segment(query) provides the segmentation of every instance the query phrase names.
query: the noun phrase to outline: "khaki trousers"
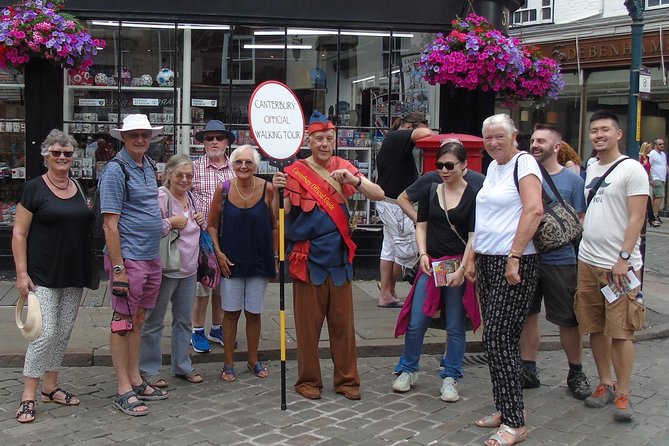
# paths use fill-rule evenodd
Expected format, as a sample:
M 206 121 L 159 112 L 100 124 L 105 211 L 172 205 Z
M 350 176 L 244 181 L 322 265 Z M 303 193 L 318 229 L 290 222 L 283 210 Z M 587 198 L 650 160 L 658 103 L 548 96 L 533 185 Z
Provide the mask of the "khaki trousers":
M 339 286 L 334 285 L 329 275 L 325 282 L 319 285 L 297 281 L 293 282 L 293 303 L 297 342 L 298 376 L 294 389 L 307 388 L 323 388 L 318 351 L 318 344 L 324 320 L 327 319 L 331 353 L 334 366 L 334 391 L 342 391 L 347 388 L 359 387 L 360 381 L 357 369 L 357 363 L 351 281 Z

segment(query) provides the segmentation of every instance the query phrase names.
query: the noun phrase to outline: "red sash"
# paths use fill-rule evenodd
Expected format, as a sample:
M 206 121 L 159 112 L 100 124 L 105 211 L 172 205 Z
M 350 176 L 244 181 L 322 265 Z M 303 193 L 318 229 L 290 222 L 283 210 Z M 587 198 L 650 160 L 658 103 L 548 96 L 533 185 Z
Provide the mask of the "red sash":
M 284 169 L 285 173 L 297 181 L 321 207 L 333 221 L 340 233 L 348 249 L 348 262 L 352 264 L 357 247 L 351 237 L 348 223 L 348 219 L 343 209 L 331 195 L 330 188 L 332 187 L 318 174 L 314 170 L 304 163 L 300 162 L 296 162 Z

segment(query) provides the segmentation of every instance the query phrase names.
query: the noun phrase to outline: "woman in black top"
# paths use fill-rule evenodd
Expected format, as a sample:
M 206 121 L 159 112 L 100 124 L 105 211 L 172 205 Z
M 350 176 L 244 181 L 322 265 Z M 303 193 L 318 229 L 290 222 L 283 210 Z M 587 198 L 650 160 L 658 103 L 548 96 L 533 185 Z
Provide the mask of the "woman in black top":
M 465 149 L 459 142 L 448 142 L 438 151 L 436 167 L 443 181 L 440 185 L 433 184 L 426 187 L 419 201 L 416 235 L 417 245 L 419 250 L 421 271 L 400 315 L 396 334 L 401 334 L 406 327 L 404 352 L 400 360 L 400 375 L 393 384 L 393 389 L 398 392 L 407 392 L 417 379 L 424 335 L 435 311 L 443 304 L 446 314 L 446 327 L 448 338 L 445 367 L 442 373 L 441 399 L 448 402 L 454 402 L 460 399 L 456 389 L 457 381 L 462 375 L 462 364 L 465 347 L 465 309 L 463 302 L 466 287 L 463 268 L 455 261 L 453 271 L 446 279 L 446 286 L 440 287 L 435 286 L 432 262 L 446 258 L 461 261 L 463 254 L 471 248 L 468 240 L 474 229 L 476 191 L 463 179 L 463 173 L 467 166 Z M 405 316 L 409 316 L 408 325 Z
M 41 146 L 47 169 L 45 174 L 27 182 L 16 210 L 16 217 L 13 231 L 12 246 L 17 278 L 16 288 L 23 297 L 31 290 L 37 295 L 42 315 L 42 330 L 38 338 L 30 342 L 26 354 L 23 374 L 26 378 L 21 403 L 15 418 L 21 423 L 28 423 L 35 419 L 35 397 L 40 378 L 44 377 L 41 402 L 68 405 L 79 405 L 79 399 L 74 395 L 58 387 L 58 371 L 75 322 L 83 289 L 94 265 L 89 264 L 91 213 L 84 197 L 75 181 L 68 177 L 77 143 L 75 139 L 59 130 L 53 128 Z

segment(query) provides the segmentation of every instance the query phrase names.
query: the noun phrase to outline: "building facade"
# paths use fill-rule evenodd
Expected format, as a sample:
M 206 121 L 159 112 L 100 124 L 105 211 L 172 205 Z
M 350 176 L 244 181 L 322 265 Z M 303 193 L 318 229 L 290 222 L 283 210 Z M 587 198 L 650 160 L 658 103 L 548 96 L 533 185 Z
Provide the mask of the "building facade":
M 289 86 L 295 93 L 307 118 L 316 108 L 338 123 L 337 153 L 353 162 L 365 175 L 373 174 L 375 154 L 385 133 L 396 118 L 410 111 L 424 111 L 434 129 L 469 131 L 480 128 L 480 121 L 494 110 L 494 97 L 471 94 L 458 99 L 443 98 L 439 88 L 428 85 L 418 74 L 414 66 L 420 52 L 434 39 L 434 33 L 448 31 L 452 18 L 465 15 L 472 7 L 499 27 L 506 27 L 520 0 L 439 1 L 431 0 L 422 3 L 419 8 L 406 8 L 406 2 L 395 0 L 359 2 L 344 0 L 330 6 L 271 0 L 207 2 L 104 0 L 68 0 L 65 11 L 78 17 L 94 37 L 105 39 L 107 44 L 94 59 L 94 66 L 86 72 L 67 71 L 31 61 L 24 71 L 0 71 L 0 198 L 4 215 L 0 227 L 0 257 L 11 257 L 9 242 L 15 206 L 25 180 L 39 176 L 44 169 L 38 146 L 50 128 L 59 127 L 72 134 L 80 144 L 72 172 L 93 194 L 97 176 L 106 161 L 97 151 L 100 144 L 116 151 L 120 144 L 107 134 L 129 113 L 145 113 L 153 124 L 164 126 L 163 136 L 152 144 L 149 153 L 160 169 L 173 153 L 185 153 L 197 158 L 204 148 L 192 135 L 212 119 L 221 119 L 237 136 L 236 144 L 253 143 L 248 122 L 248 103 L 254 89 L 265 80 L 278 80 Z M 376 224 L 373 203 L 355 196 L 351 213 L 359 226 Z M 362 255 L 378 256 L 378 238 L 358 232 Z M 466 128 L 454 128 L 456 115 L 461 118 L 466 107 Z M 270 176 L 274 168 L 264 159 L 259 172 Z M 13 3 L 0 1 L 0 7 Z

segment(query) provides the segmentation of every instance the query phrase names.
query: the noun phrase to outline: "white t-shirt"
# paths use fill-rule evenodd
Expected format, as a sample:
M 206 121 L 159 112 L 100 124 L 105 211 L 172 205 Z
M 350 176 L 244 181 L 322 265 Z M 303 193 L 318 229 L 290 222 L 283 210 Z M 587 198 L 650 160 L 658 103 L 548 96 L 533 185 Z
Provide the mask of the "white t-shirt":
M 654 180 L 666 181 L 667 173 L 667 157 L 665 152 L 659 152 L 656 150 L 652 150 L 648 156 L 651 164 L 650 175 L 651 179 Z
M 601 268 L 610 269 L 618 259 L 624 238 L 624 234 L 628 225 L 629 213 L 627 200 L 629 196 L 649 195 L 649 189 L 648 178 L 645 170 L 641 164 L 635 160 L 629 159 L 619 164 L 605 179 L 587 209 L 584 222 L 584 229 L 579 251 L 579 260 Z M 590 166 L 587 171 L 585 191 L 586 200 L 590 190 L 614 162 L 602 166 L 599 162 Z M 636 270 L 641 269 L 642 261 L 639 249 L 639 237 L 631 254 L 629 263 Z
M 490 163 L 483 185 L 477 196 L 476 205 L 476 215 L 474 249 L 476 253 L 491 255 L 509 255 L 516 232 L 522 209 L 521 199 L 513 177 L 514 167 L 517 159 L 518 165 L 518 181 L 528 175 L 534 175 L 542 181 L 542 174 L 536 161 L 532 155 L 523 152 L 514 156 L 510 161 L 503 165 L 498 165 L 495 160 Z M 525 249 L 523 254 L 535 254 L 536 250 L 531 240 Z

